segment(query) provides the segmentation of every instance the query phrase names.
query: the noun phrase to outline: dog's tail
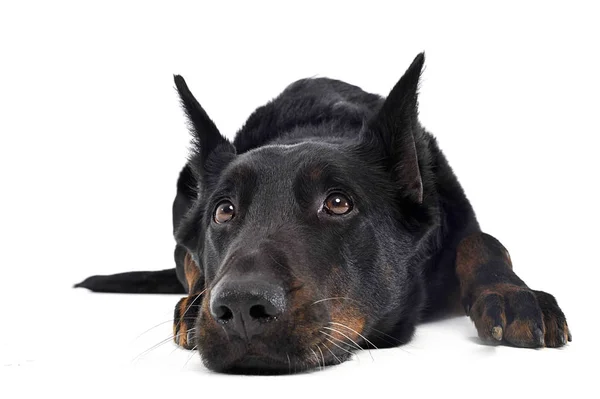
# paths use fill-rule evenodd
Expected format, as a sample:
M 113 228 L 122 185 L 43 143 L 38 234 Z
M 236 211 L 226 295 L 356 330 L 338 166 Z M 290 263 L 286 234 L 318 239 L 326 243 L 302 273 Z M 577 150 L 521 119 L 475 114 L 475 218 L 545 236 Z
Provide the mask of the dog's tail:
M 94 292 L 121 293 L 151 294 L 155 293 L 168 294 L 185 294 L 185 290 L 181 283 L 178 279 L 176 273 L 176 268 L 157 271 L 143 271 L 129 272 L 110 275 L 102 275 L 92 276 L 79 283 L 74 285 L 75 288 L 79 287 L 86 288 Z

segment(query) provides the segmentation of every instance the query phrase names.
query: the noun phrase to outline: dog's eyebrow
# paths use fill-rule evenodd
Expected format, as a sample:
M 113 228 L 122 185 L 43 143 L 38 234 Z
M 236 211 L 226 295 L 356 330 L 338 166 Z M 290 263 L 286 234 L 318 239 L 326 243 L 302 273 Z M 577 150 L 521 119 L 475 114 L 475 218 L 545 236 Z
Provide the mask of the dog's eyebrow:
M 251 192 L 257 183 L 257 172 L 252 168 L 246 165 L 236 165 L 229 170 L 214 191 L 214 195 L 215 197 L 234 195 L 238 197 L 249 197 Z
M 315 165 L 312 165 L 305 167 L 304 171 L 302 172 L 306 178 L 313 181 L 318 180 L 323 176 L 327 169 L 329 165 L 327 164 L 319 164 Z
M 248 181 L 252 181 L 256 179 L 257 172 L 250 167 L 246 165 L 236 165 L 228 172 L 226 180 L 231 183 L 232 183 L 236 186 Z
M 322 193 L 332 188 L 343 188 L 348 189 L 352 186 L 352 182 L 344 178 L 344 174 L 339 171 L 337 167 L 327 162 L 319 162 L 301 167 L 294 180 L 293 185 L 293 189 L 295 194 L 298 199 L 303 199 L 308 200 L 317 193 Z

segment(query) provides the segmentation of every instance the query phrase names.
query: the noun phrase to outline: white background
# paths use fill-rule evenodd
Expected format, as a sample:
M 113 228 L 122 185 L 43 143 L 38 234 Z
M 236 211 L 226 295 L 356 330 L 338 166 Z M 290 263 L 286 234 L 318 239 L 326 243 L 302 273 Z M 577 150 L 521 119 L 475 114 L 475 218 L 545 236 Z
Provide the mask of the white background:
M 380 392 L 393 397 L 410 395 L 511 396 L 593 396 L 598 325 L 598 157 L 600 71 L 598 12 L 593 2 L 496 3 L 418 2 L 419 6 L 371 1 L 360 4 L 312 2 L 258 4 L 151 2 L 7 2 L 0 4 L 0 324 L 0 397 L 79 393 L 89 396 L 178 397 L 323 397 L 334 394 L 346 397 Z M 171 334 L 170 318 L 178 296 L 97 295 L 70 286 L 91 274 L 172 267 L 171 207 L 177 175 L 184 162 L 189 138 L 173 87 L 172 74 L 181 73 L 222 132 L 231 138 L 250 113 L 298 78 L 317 75 L 341 79 L 385 96 L 418 52 L 425 50 L 427 58 L 420 99 L 422 123 L 436 136 L 475 207 L 483 229 L 500 239 L 510 251 L 516 272 L 532 287 L 554 293 L 567 316 L 575 340 L 564 349 L 529 350 L 481 345 L 469 320 L 461 318 L 420 326 L 413 342 L 403 348 L 360 354 L 356 360 L 320 373 L 283 377 L 220 376 L 206 371 L 198 358 L 178 350 L 169 342 L 132 361 L 136 356 Z M 167 320 L 139 338 L 142 331 Z

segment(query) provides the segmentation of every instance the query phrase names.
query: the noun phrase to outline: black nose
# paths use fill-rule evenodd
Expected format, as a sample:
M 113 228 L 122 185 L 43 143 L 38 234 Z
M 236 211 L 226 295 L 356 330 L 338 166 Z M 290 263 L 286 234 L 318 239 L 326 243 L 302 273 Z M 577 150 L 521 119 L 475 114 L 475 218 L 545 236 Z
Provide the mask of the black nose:
M 249 340 L 255 335 L 262 334 L 269 324 L 275 321 L 285 313 L 286 307 L 285 291 L 281 285 L 261 279 L 247 277 L 243 279 L 230 280 L 226 278 L 219 282 L 211 292 L 210 309 L 212 317 L 229 331 Z

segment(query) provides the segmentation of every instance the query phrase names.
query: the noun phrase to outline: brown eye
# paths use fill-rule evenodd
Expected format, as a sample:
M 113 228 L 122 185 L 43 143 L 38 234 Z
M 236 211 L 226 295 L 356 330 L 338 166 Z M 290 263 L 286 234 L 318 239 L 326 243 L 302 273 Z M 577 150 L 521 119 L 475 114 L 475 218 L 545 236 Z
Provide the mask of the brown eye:
M 214 219 L 216 223 L 221 224 L 227 222 L 233 218 L 235 214 L 235 209 L 232 203 L 228 201 L 225 201 L 220 203 L 217 207 L 215 211 Z
M 342 194 L 335 193 L 328 196 L 324 203 L 324 208 L 330 213 L 337 215 L 342 215 L 347 213 L 352 210 L 352 203 L 349 198 Z

